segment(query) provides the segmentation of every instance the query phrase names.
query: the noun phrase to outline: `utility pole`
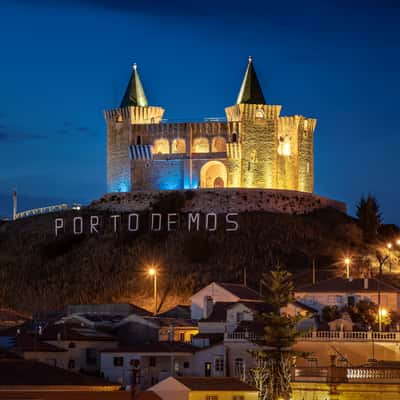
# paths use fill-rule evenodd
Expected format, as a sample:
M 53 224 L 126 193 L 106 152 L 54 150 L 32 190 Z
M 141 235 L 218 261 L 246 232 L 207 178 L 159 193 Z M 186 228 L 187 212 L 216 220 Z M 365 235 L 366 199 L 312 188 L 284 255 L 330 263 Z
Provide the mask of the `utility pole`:
M 312 284 L 315 285 L 316 283 L 316 271 L 315 258 L 313 258 L 312 263 Z
M 13 220 L 14 222 L 17 218 L 17 193 L 15 189 L 13 192 Z

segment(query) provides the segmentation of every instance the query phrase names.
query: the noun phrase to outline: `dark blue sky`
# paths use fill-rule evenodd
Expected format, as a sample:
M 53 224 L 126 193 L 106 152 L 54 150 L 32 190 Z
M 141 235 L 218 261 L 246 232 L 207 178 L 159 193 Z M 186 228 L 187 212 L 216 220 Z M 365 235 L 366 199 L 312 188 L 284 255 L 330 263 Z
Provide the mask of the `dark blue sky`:
M 145 1 L 102 0 L 98 1 L 0 0 L 0 214 L 9 214 L 11 210 L 11 190 L 16 187 L 22 197 L 21 209 L 63 201 L 87 202 L 105 193 L 105 126 L 101 110 L 118 106 L 131 72 L 132 62 L 137 63 L 149 102 L 166 108 L 166 118 L 183 120 L 224 115 L 224 108 L 235 102 L 247 61 L 247 56 L 252 55 L 268 103 L 283 105 L 282 114 L 301 114 L 319 119 L 315 136 L 315 191 L 319 194 L 346 201 L 351 212 L 360 196 L 372 191 L 380 201 L 385 221 L 400 223 L 398 208 L 400 193 L 398 174 L 400 141 L 398 115 L 400 88 L 400 8 L 395 1 L 245 1 Z

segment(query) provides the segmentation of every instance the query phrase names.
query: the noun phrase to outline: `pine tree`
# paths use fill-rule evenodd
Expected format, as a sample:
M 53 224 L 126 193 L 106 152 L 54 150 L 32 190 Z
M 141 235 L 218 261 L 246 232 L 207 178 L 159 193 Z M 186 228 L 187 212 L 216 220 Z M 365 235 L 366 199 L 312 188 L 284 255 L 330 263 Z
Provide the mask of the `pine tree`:
M 255 350 L 251 352 L 254 360 L 254 367 L 249 370 L 249 381 L 255 385 L 259 391 L 259 400 L 266 400 L 289 399 L 291 394 L 290 379 L 291 368 L 294 366 L 294 358 L 301 354 L 291 350 L 291 346 L 295 343 L 296 339 L 301 334 L 297 327 L 302 317 L 291 317 L 282 313 L 281 309 L 289 304 L 293 299 L 293 286 L 292 277 L 290 273 L 278 266 L 277 268 L 269 273 L 263 274 L 262 283 L 267 289 L 266 301 L 271 305 L 271 312 L 260 316 L 260 320 L 264 326 L 264 336 L 257 343 L 259 350 Z
M 376 199 L 370 193 L 367 198 L 361 197 L 361 198 L 357 206 L 358 226 L 362 229 L 364 236 L 365 240 L 371 241 L 375 239 L 377 235 L 378 229 L 381 224 L 381 215 L 379 209 L 379 205 Z

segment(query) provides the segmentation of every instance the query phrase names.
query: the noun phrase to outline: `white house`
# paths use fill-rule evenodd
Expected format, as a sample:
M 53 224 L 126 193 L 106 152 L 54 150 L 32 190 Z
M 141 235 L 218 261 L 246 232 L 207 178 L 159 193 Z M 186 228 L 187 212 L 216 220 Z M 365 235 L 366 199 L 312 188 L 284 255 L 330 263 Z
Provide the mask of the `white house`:
M 400 303 L 400 290 L 393 286 L 377 279 L 359 278 L 353 279 L 333 278 L 300 288 L 295 291 L 295 298 L 302 303 L 316 309 L 320 312 L 325 306 L 335 306 L 342 307 L 351 303 L 355 303 L 361 300 L 368 300 L 378 304 L 378 297 L 380 291 L 380 305 L 390 311 L 398 311 Z
M 191 319 L 195 320 L 206 319 L 211 315 L 213 303 L 214 304 L 218 302 L 231 303 L 242 301 L 253 302 L 265 302 L 256 291 L 248 287 L 241 284 L 223 283 L 217 282 L 213 282 L 190 297 L 191 303 Z

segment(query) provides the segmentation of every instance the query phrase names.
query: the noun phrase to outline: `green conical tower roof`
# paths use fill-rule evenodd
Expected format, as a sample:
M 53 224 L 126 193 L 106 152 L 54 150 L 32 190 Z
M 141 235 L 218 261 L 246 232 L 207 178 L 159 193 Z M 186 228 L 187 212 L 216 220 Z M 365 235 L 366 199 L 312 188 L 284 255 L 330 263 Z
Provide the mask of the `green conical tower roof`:
M 148 105 L 147 99 L 137 70 L 137 66 L 135 63 L 133 66 L 133 71 L 129 82 L 123 98 L 120 106 L 121 108 L 126 107 L 132 106 L 147 107 Z
M 253 65 L 252 57 L 249 57 L 249 61 L 239 94 L 237 99 L 236 104 L 266 104 L 264 96 Z

